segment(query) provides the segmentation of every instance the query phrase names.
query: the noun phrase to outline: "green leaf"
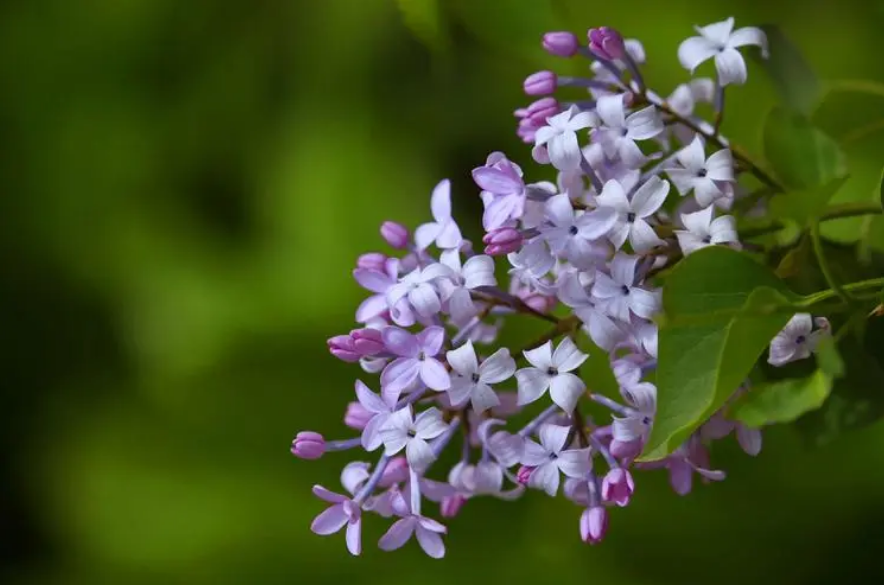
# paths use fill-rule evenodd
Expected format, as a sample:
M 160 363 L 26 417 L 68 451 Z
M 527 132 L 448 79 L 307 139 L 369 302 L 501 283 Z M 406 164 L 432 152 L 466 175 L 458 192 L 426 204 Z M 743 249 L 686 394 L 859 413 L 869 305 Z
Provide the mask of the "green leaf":
M 822 186 L 785 193 L 774 196 L 771 200 L 770 209 L 770 215 L 775 218 L 791 219 L 800 224 L 805 226 L 818 217 L 824 211 L 832 197 L 837 193 L 849 177 L 844 176 L 833 180 Z
M 839 378 L 844 376 L 845 372 L 845 365 L 835 342 L 831 336 L 823 336 L 817 345 L 815 350 L 815 354 L 818 367 L 824 373 L 833 378 Z
M 834 140 L 811 124 L 804 116 L 781 107 L 775 107 L 770 113 L 765 122 L 763 136 L 765 155 L 777 175 L 787 187 L 794 189 L 812 189 L 821 187 L 846 176 L 846 157 Z
M 882 175 L 880 180 L 879 183 L 879 201 L 883 209 L 884 207 L 884 171 L 882 171 Z
M 723 405 L 744 381 L 771 340 L 788 321 L 792 313 L 787 307 L 796 297 L 770 270 L 745 254 L 724 247 L 708 247 L 690 255 L 674 268 L 665 282 L 663 291 L 664 321 L 660 330 L 660 350 L 657 373 L 658 401 L 655 423 L 641 459 L 653 460 L 663 458 L 674 450 L 704 421 Z
M 432 49 L 442 49 L 447 43 L 447 38 L 445 34 L 442 10 L 438 0 L 396 0 L 399 10 L 406 25 L 419 40 Z
M 755 386 L 735 403 L 729 412 L 732 418 L 750 427 L 758 427 L 769 424 L 791 422 L 808 412 L 820 408 L 828 397 L 832 387 L 832 377 L 820 369 L 807 378 L 782 380 Z
M 766 25 L 761 27 L 766 34 L 769 48 L 769 57 L 765 59 L 760 56 L 760 52 L 752 52 L 756 59 L 767 73 L 775 89 L 785 105 L 807 116 L 815 109 L 822 96 L 822 88 L 819 80 L 797 46 L 791 42 L 781 29 L 775 25 Z

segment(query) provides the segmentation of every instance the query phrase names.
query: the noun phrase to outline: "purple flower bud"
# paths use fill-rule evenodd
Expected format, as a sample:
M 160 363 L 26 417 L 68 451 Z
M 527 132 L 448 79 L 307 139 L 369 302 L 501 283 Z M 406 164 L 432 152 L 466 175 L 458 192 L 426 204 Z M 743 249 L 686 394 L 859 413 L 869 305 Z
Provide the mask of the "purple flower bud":
M 597 544 L 603 539 L 607 531 L 608 525 L 608 514 L 606 509 L 600 506 L 595 506 L 590 508 L 585 509 L 580 518 L 580 534 L 583 541 L 592 544 Z
M 361 255 L 357 260 L 357 268 L 372 270 L 383 272 L 386 270 L 386 265 L 387 257 L 381 253 L 367 253 Z
M 467 501 L 465 497 L 459 494 L 456 494 L 452 496 L 447 496 L 443 498 L 440 504 L 440 513 L 443 518 L 451 518 L 455 517 L 466 502 Z
M 529 105 L 526 111 L 528 119 L 541 126 L 546 124 L 546 119 L 559 113 L 560 109 L 559 105 L 556 99 L 552 97 L 547 97 L 536 101 Z
M 612 60 L 623 59 L 626 54 L 624 42 L 622 37 L 619 32 L 609 27 L 602 27 L 588 30 L 589 49 L 599 57 L 606 60 Z
M 530 75 L 526 78 L 523 84 L 524 91 L 527 95 L 538 96 L 547 95 L 555 92 L 557 88 L 557 78 L 556 74 L 550 71 L 541 71 Z
M 329 339 L 327 342 L 331 354 L 343 361 L 353 363 L 358 362 L 361 356 L 356 349 L 353 339 L 347 335 L 339 335 Z
M 636 457 L 640 454 L 642 447 L 642 441 L 640 439 L 632 441 L 626 442 L 616 440 L 612 440 L 609 449 L 613 456 L 619 459 L 631 459 Z
M 579 43 L 577 36 L 570 32 L 550 32 L 543 35 L 542 47 L 549 53 L 555 56 L 564 57 L 572 57 L 578 51 Z
M 523 485 L 527 485 L 531 475 L 535 468 L 533 467 L 522 466 L 517 470 L 516 478 L 519 484 Z
M 392 247 L 396 249 L 404 249 L 408 246 L 409 240 L 409 232 L 407 228 L 401 224 L 391 221 L 386 221 L 381 225 L 380 232 L 385 241 Z
M 326 445 L 324 437 L 320 434 L 310 431 L 298 432 L 292 443 L 291 452 L 296 456 L 302 459 L 310 460 L 319 459 L 324 453 L 326 449 Z
M 406 481 L 409 475 L 409 469 L 407 461 L 405 457 L 399 456 L 390 460 L 383 473 L 379 482 L 380 487 L 388 487 L 392 485 Z
M 366 427 L 368 423 L 375 415 L 369 411 L 359 402 L 350 402 L 347 406 L 344 417 L 344 424 L 349 427 L 358 430 L 362 430 Z
M 382 334 L 380 330 L 369 328 L 364 328 L 351 331 L 350 336 L 352 340 L 355 351 L 364 357 L 376 356 L 385 350 L 385 346 L 382 338 Z
M 485 254 L 492 256 L 502 255 L 517 251 L 523 245 L 523 236 L 517 229 L 510 227 L 501 227 L 488 232 L 483 238 L 483 243 L 486 243 Z
M 603 500 L 607 502 L 612 502 L 621 507 L 626 506 L 629 502 L 634 490 L 634 484 L 633 479 L 629 471 L 619 467 L 610 470 L 603 479 L 601 493 Z
M 554 308 L 558 301 L 556 297 L 537 294 L 532 294 L 522 299 L 527 305 L 538 312 L 545 313 L 550 311 Z

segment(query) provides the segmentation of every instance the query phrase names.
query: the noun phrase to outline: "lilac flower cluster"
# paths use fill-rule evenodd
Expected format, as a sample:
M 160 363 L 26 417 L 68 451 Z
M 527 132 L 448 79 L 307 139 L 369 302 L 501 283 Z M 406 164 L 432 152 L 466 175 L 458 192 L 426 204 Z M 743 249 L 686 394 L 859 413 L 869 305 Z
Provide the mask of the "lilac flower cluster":
M 446 179 L 436 186 L 429 202 L 433 220 L 412 232 L 392 221 L 380 227 L 383 238 L 399 255 L 365 254 L 358 261 L 354 279 L 370 293 L 355 312 L 360 328 L 328 340 L 332 355 L 359 365 L 366 375 L 380 374 L 378 383 L 355 382 L 356 399 L 347 406 L 343 422 L 362 434 L 357 438 L 330 442 L 315 432 L 299 432 L 291 451 L 302 459 L 315 459 L 328 452 L 355 449 L 383 452 L 374 464 L 359 461 L 348 464 L 340 476 L 346 495 L 316 485 L 313 492 L 330 506 L 313 521 L 312 531 L 326 536 L 345 528 L 349 552 L 360 554 L 363 513 L 395 519 L 378 544 L 383 551 L 400 548 L 413 536 L 429 557 L 443 557 L 445 526 L 424 515 L 423 501 L 439 503 L 441 517 L 451 518 L 472 498 L 485 495 L 512 501 L 533 488 L 554 497 L 560 493 L 580 507 L 579 534 L 584 541 L 597 544 L 607 533 L 609 507 L 628 506 L 635 489 L 633 470 L 667 468 L 675 492 L 689 493 L 695 473 L 705 480 L 723 480 L 724 472 L 710 468 L 708 442 L 735 433 L 744 450 L 753 455 L 761 449 L 761 434 L 716 414 L 667 459 L 650 463 L 636 463 L 654 421 L 657 390 L 648 377 L 656 368 L 658 337 L 654 317 L 661 311 L 661 293 L 652 276 L 680 258 L 708 245 L 739 246 L 734 219 L 726 213 L 741 194 L 731 150 L 718 130 L 725 87 L 746 81 L 746 65 L 737 48 L 753 44 L 766 51 L 766 37 L 758 28 L 733 29 L 733 18 L 700 29 L 677 50 L 682 66 L 692 71 L 706 59 L 715 59 L 716 79 L 693 79 L 663 98 L 646 88 L 639 70 L 645 59 L 642 45 L 606 27 L 590 30 L 585 44 L 569 32 L 545 34 L 542 46 L 553 55 L 589 57 L 589 77 L 564 77 L 544 70 L 525 79 L 525 92 L 541 99 L 517 111 L 519 136 L 533 145 L 532 159 L 557 171 L 557 182 L 526 182 L 521 168 L 499 151 L 471 173 L 483 200 L 484 254 L 475 251 L 452 216 L 450 185 Z M 769 361 L 776 365 L 807 357 L 826 325 L 798 314 L 772 344 Z M 520 313 L 551 322 L 551 332 L 519 352 L 494 345 L 505 317 Z M 578 372 L 588 356 L 583 333 L 609 362 L 621 392 L 618 401 L 591 390 Z M 440 482 L 426 474 L 457 433 L 463 436 L 460 460 Z M 596 422 L 580 410 L 590 402 L 610 410 L 611 420 Z M 508 421 L 540 402 L 546 403 L 521 429 L 508 426 Z M 579 89 L 584 99 L 561 103 L 550 94 L 567 87 Z M 717 122 L 705 122 L 693 113 L 703 101 L 713 105 Z M 507 266 L 507 283 L 499 283 L 496 270 L 502 260 Z

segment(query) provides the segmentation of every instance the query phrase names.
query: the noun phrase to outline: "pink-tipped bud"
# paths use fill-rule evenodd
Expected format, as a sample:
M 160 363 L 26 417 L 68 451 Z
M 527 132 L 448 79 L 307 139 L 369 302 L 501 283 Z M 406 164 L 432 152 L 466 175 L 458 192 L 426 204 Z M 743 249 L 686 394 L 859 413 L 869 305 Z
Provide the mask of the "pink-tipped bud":
M 364 253 L 357 260 L 357 268 L 379 271 L 380 272 L 385 272 L 387 257 L 381 253 Z
M 380 487 L 388 487 L 408 480 L 409 474 L 409 467 L 405 457 L 399 456 L 390 460 L 383 473 L 379 482 Z
M 529 75 L 524 81 L 523 86 L 525 93 L 532 96 L 539 96 L 548 95 L 555 92 L 557 88 L 557 78 L 556 74 L 550 71 L 542 71 Z
M 292 454 L 302 459 L 311 460 L 319 459 L 325 453 L 326 447 L 326 443 L 324 437 L 320 434 L 310 431 L 298 432 L 292 443 L 291 450 Z
M 362 430 L 366 427 L 368 423 L 375 415 L 369 411 L 359 402 L 350 402 L 347 406 L 344 417 L 344 424 L 347 426 L 356 430 Z
M 562 57 L 571 57 L 576 54 L 579 48 L 579 41 L 576 35 L 570 32 L 558 31 L 544 34 L 542 42 L 543 48 L 552 55 Z
M 535 468 L 533 467 L 521 466 L 518 470 L 516 474 L 516 479 L 519 484 L 523 485 L 527 485 L 529 481 L 530 477 L 533 472 Z
M 409 240 L 409 232 L 407 228 L 401 224 L 391 221 L 386 221 L 381 225 L 380 232 L 385 241 L 392 247 L 396 249 L 404 249 L 408 246 Z
M 551 97 L 547 97 L 536 101 L 529 105 L 527 109 L 528 119 L 534 123 L 540 125 L 545 125 L 547 118 L 558 114 L 560 109 L 557 100 Z
M 488 232 L 483 238 L 483 242 L 486 246 L 484 251 L 487 255 L 494 256 L 508 254 L 516 251 L 520 249 L 523 243 L 523 236 L 517 229 L 510 227 L 501 227 Z
M 385 350 L 385 346 L 382 338 L 382 334 L 380 330 L 369 328 L 364 328 L 351 331 L 350 336 L 352 340 L 355 351 L 363 357 L 368 357 L 375 356 Z
M 583 511 L 580 520 L 580 534 L 583 541 L 590 544 L 596 544 L 602 541 L 607 531 L 608 525 L 608 514 L 606 509 L 600 506 L 594 506 Z
M 456 516 L 467 501 L 465 497 L 459 494 L 456 494 L 452 496 L 447 496 L 443 498 L 440 504 L 440 513 L 443 518 L 452 518 Z
M 599 27 L 588 31 L 589 48 L 594 54 L 603 59 L 608 60 L 614 60 L 623 59 L 626 55 L 625 45 L 622 37 L 618 31 L 609 27 Z
M 634 491 L 634 484 L 633 479 L 629 471 L 625 469 L 617 467 L 610 470 L 603 479 L 601 491 L 602 499 L 607 502 L 611 502 L 621 507 L 626 506 L 629 502 Z
M 353 339 L 347 335 L 339 335 L 328 339 L 327 344 L 332 355 L 343 361 L 353 363 L 358 362 L 362 356 L 356 349 Z

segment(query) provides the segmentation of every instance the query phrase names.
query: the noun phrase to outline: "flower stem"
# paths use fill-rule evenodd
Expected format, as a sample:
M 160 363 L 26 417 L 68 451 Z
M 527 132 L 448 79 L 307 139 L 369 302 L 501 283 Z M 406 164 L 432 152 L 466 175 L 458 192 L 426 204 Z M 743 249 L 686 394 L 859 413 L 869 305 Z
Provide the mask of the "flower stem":
M 811 237 L 814 253 L 823 276 L 832 291 L 848 305 L 852 304 L 853 299 L 846 290 L 844 290 L 834 277 L 823 247 L 822 237 L 820 231 L 820 222 L 817 220 L 812 222 L 810 229 Z

